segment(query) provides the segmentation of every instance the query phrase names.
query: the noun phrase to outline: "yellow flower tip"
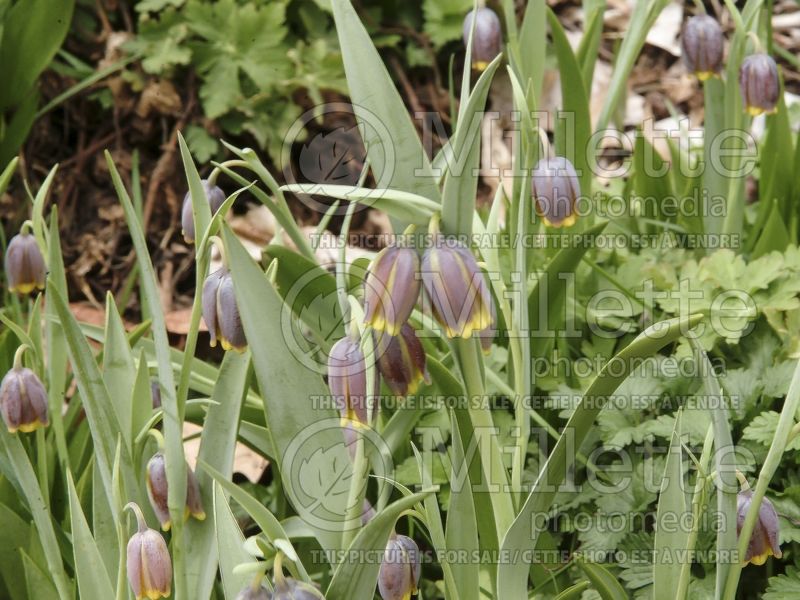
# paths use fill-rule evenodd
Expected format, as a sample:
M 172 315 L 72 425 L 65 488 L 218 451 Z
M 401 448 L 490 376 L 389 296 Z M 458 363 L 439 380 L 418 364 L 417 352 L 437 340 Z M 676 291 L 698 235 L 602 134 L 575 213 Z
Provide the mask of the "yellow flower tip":
M 168 532 L 171 528 L 171 520 L 169 520 L 167 521 L 161 525 L 162 530 L 166 532 Z
M 206 513 L 203 511 L 199 511 L 197 512 L 192 512 L 191 515 L 194 518 L 199 521 L 204 521 L 206 518 Z
M 143 596 L 137 598 L 137 600 L 141 600 L 146 597 L 150 600 L 157 600 L 160 598 L 168 598 L 171 594 L 171 588 L 168 588 L 162 592 L 161 590 L 151 589 L 143 590 L 144 594 Z
M 777 113 L 777 108 L 772 109 L 770 110 L 766 110 L 760 107 L 756 106 L 747 106 L 746 109 L 747 114 L 753 117 L 758 116 L 762 114 L 766 114 L 768 115 Z
M 764 564 L 769 556 L 772 555 L 772 551 L 770 549 L 764 553 L 756 556 L 751 557 L 750 561 L 753 565 L 760 566 Z
M 485 61 L 473 61 L 472 65 L 474 69 L 479 71 L 483 71 L 488 67 L 489 63 Z
M 18 429 L 20 432 L 27 433 L 32 432 L 45 425 L 41 421 L 37 420 L 30 423 L 20 424 Z M 15 432 L 8 429 L 13 433 Z
M 16 293 L 22 295 L 29 294 L 39 287 L 39 289 L 43 289 L 43 285 L 41 288 L 34 282 L 30 283 L 21 283 L 16 286 L 9 288 L 9 292 Z
M 703 82 L 714 77 L 716 77 L 716 73 L 712 71 L 700 71 L 695 73 L 695 74 L 699 81 Z
M 546 226 L 558 229 L 563 228 L 571 227 L 575 224 L 577 220 L 577 214 L 572 214 L 567 217 L 563 220 L 557 223 L 550 221 L 547 217 L 542 217 L 543 221 Z
M 230 342 L 226 339 L 221 337 L 220 340 L 222 349 L 226 351 L 231 350 L 233 347 Z

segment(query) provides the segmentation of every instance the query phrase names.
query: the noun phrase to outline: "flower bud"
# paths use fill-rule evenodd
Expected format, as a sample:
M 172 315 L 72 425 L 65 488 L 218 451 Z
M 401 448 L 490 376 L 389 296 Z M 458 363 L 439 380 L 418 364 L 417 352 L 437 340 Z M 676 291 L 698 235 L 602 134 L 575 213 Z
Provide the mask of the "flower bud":
M 193 214 L 192 209 L 191 192 L 187 191 L 183 201 L 181 215 L 182 230 L 184 238 L 187 243 L 194 243 L 196 234 Z M 209 184 L 208 180 L 201 180 L 205 194 L 212 216 L 217 212 L 224 202 L 226 198 L 225 194 L 218 186 Z
M 168 531 L 171 527 L 171 519 L 168 506 L 168 487 L 166 471 L 165 456 L 159 450 L 150 460 L 147 465 L 146 487 L 151 505 L 164 531 Z M 198 483 L 194 473 L 186 464 L 187 478 L 185 520 L 190 515 L 199 520 L 204 520 L 206 516 L 203 507 Z
M 236 597 L 236 600 L 273 600 L 273 594 L 264 587 L 259 585 L 256 589 L 252 586 L 248 586 L 241 591 Z
M 5 259 L 5 269 L 8 279 L 9 291 L 24 295 L 45 287 L 46 268 L 43 256 L 34 236 L 23 229 L 22 232 L 12 238 L 7 247 Z
M 579 181 L 575 170 L 571 162 L 564 157 L 542 158 L 534 168 L 531 182 L 533 195 L 537 212 L 548 226 L 559 227 L 568 227 L 573 225 L 577 219 L 576 206 L 581 193 Z
M 211 338 L 210 344 L 213 348 L 219 339 L 224 350 L 234 349 L 238 351 L 243 351 L 247 344 L 235 295 L 233 280 L 227 268 L 223 267 L 207 277 L 204 284 L 202 294 L 202 314 Z
M 140 600 L 146 597 L 150 600 L 169 597 L 171 593 L 172 565 L 167 545 L 160 533 L 147 527 L 138 505 L 132 504 L 137 515 L 138 531 L 130 539 L 127 546 L 127 569 L 129 582 L 136 598 Z
M 384 380 L 395 395 L 402 396 L 416 393 L 421 380 L 429 380 L 426 368 L 426 357 L 424 349 L 414 330 L 409 324 L 405 323 L 396 337 L 385 332 L 375 334 L 375 345 L 378 358 L 377 363 L 378 368 Z
M 773 555 L 777 558 L 781 558 L 782 554 L 779 542 L 779 525 L 778 516 L 772 503 L 765 496 L 761 502 L 757 518 L 744 559 L 744 563 L 751 562 L 756 565 L 763 565 L 769 556 Z M 748 489 L 739 492 L 737 496 L 737 535 L 741 535 L 741 530 L 752 501 L 753 491 Z
M 286 577 L 274 583 L 274 594 L 271 600 L 325 600 L 324 596 L 315 586 L 295 579 L 291 577 Z
M 704 81 L 718 73 L 722 65 L 724 49 L 724 39 L 722 30 L 718 22 L 706 13 L 689 18 L 684 27 L 681 43 L 683 59 L 689 71 L 695 74 L 699 80 Z
M 17 431 L 30 432 L 41 426 L 47 426 L 49 422 L 48 415 L 48 400 L 47 393 L 41 381 L 31 369 L 17 365 L 8 372 L 0 383 L 0 409 L 8 431 L 13 433 Z
M 763 53 L 747 56 L 742 63 L 739 74 L 740 89 L 743 102 L 746 110 L 750 115 L 755 116 L 764 113 L 772 113 L 776 112 L 780 91 L 780 80 L 777 65 L 772 57 Z
M 328 359 L 328 383 L 332 394 L 341 414 L 342 423 L 343 427 L 366 425 L 368 416 L 366 362 L 358 340 L 348 335 L 333 344 Z M 377 384 L 373 394 L 377 394 Z M 379 379 L 376 372 L 376 385 Z
M 420 554 L 417 544 L 409 537 L 395 534 L 390 539 L 387 545 L 379 572 L 378 585 L 382 600 L 407 600 L 416 593 L 421 571 Z
M 469 338 L 473 332 L 483 330 L 492 323 L 492 299 L 486 281 L 471 251 L 464 244 L 448 242 L 440 237 L 435 244 L 424 252 L 422 263 L 422 280 L 431 313 L 444 329 L 447 336 Z
M 421 286 L 419 277 L 420 259 L 416 251 L 411 248 L 393 246 L 384 249 L 375 257 L 369 266 L 365 283 L 365 295 L 364 299 L 365 321 L 378 331 L 385 331 L 392 335 L 398 335 L 401 327 L 409 318 L 418 299 Z
M 485 7 L 477 8 L 477 16 L 472 43 L 472 66 L 479 70 L 483 70 L 501 53 L 502 35 L 500 20 L 494 11 Z M 472 28 L 475 11 L 470 11 L 465 18 L 462 29 L 463 43 L 467 45 Z

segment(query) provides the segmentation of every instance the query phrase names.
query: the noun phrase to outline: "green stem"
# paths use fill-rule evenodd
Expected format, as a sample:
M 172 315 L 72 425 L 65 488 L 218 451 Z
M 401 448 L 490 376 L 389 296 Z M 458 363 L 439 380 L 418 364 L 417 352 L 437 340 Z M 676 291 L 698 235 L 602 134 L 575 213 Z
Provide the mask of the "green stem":
M 47 455 L 47 446 L 45 438 L 45 430 L 40 427 L 36 429 L 35 437 L 36 441 L 37 462 L 37 466 L 39 478 L 39 482 L 45 506 L 49 509 L 50 505 L 50 500 L 48 478 Z
M 210 240 L 208 245 L 203 248 L 198 248 L 196 270 L 195 292 L 193 300 L 189 327 L 183 354 L 183 359 L 177 393 L 177 403 L 181 422 L 185 413 L 185 406 L 188 395 L 191 373 L 191 365 L 196 349 L 201 315 L 202 289 L 209 266 L 210 258 L 209 245 L 214 242 Z
M 489 407 L 486 403 L 486 397 L 483 379 L 479 343 L 474 339 L 455 338 L 453 344 L 464 382 L 469 415 L 473 426 L 473 434 L 479 442 L 482 435 L 491 435 L 490 443 L 484 451 L 479 452 L 484 478 L 491 491 L 490 495 L 498 539 L 502 540 L 514 519 L 515 514 L 509 486 L 507 470 L 503 464 L 495 428 Z

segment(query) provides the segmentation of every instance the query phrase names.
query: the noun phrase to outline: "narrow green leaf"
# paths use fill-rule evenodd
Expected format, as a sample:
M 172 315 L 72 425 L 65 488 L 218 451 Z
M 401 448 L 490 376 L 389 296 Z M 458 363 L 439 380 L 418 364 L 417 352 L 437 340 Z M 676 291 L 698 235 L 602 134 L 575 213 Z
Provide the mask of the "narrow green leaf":
M 250 362 L 250 353 L 227 352 L 223 360 L 202 431 L 198 459 L 214 468 L 226 478 L 231 478 L 240 411 L 248 379 L 247 375 Z M 186 527 L 186 544 L 193 549 L 187 560 L 187 577 L 189 597 L 199 600 L 210 598 L 217 569 L 217 555 L 214 540 L 214 530 L 210 522 L 191 520 Z M 205 471 L 198 471 L 197 477 L 201 490 L 203 504 L 207 511 L 213 503 L 213 480 Z
M 687 512 L 686 495 L 683 476 L 684 472 L 681 438 L 681 424 L 682 414 L 679 410 L 677 415 L 661 483 L 655 527 L 654 586 L 654 600 L 673 600 L 678 597 L 678 587 L 682 565 L 681 557 L 686 548 L 689 532 L 677 524 L 683 523 Z
M 480 165 L 481 125 L 489 89 L 495 73 L 502 59 L 502 54 L 493 60 L 480 76 L 466 103 L 461 105 L 452 143 L 448 144 L 445 159 L 447 170 L 445 174 L 442 196 L 442 227 L 444 232 L 457 235 L 469 236 L 471 232 L 478 180 L 478 169 Z
M 452 446 L 451 471 L 450 478 L 451 492 L 448 510 L 446 533 L 446 548 L 466 551 L 467 561 L 457 560 L 450 565 L 458 592 L 454 597 L 465 600 L 476 600 L 480 599 L 479 563 L 469 559 L 479 548 L 477 520 L 472 491 L 472 484 L 469 477 L 469 466 L 465 456 L 458 424 L 454 414 L 451 414 Z
M 78 588 L 82 600 L 107 600 L 114 597 L 114 590 L 105 568 L 100 567 L 103 563 L 103 558 L 89 528 L 88 524 L 81 508 L 71 475 L 67 474 L 67 480 L 73 547 Z
M 378 187 L 392 188 L 414 193 L 438 201 L 440 197 L 428 156 L 422 147 L 416 130 L 409 117 L 404 104 L 376 49 L 349 0 L 332 0 L 332 7 L 353 109 L 360 124 L 364 143 Z
M 284 306 L 279 295 L 229 228 L 223 227 L 223 235 L 243 325 L 252 354 L 254 370 L 262 393 L 271 439 L 287 494 L 300 515 L 315 519 L 314 527 L 324 548 L 336 548 L 346 517 L 346 503 L 347 475 L 350 463 L 339 424 L 339 417 L 331 405 L 320 405 L 320 401 L 329 397 L 329 393 L 313 363 L 304 365 L 296 347 L 289 346 L 282 327 L 282 320 L 286 318 Z M 304 470 L 307 475 L 298 479 Z
M 587 157 L 590 139 L 592 135 L 587 91 L 584 86 L 582 73 L 562 26 L 552 10 L 548 8 L 547 13 L 559 66 L 562 95 L 562 111 L 556 127 L 555 144 L 558 155 L 565 157 L 571 161 L 575 168 L 579 178 L 582 194 L 591 195 L 591 180 L 592 172 Z
M 112 294 L 108 293 L 106 299 L 106 306 L 105 343 L 103 347 L 103 379 L 107 388 L 110 401 L 110 406 L 114 412 L 122 437 L 128 452 L 132 453 L 132 413 L 131 392 L 134 388 L 136 377 L 136 371 L 126 332 L 121 318 L 118 312 Z
M 243 547 L 245 540 L 243 535 L 220 486 L 215 483 L 213 491 L 214 527 L 216 534 L 216 552 L 219 557 L 219 567 L 224 593 L 226 600 L 234 600 L 242 589 L 250 583 L 252 578 L 251 574 L 236 574 L 233 569 L 240 564 L 255 562 L 253 558 L 245 551 Z
M 545 0 L 530 0 L 527 4 L 519 32 L 520 72 L 518 76 L 525 90 L 530 86 L 535 104 L 539 106 L 546 60 L 546 4 Z

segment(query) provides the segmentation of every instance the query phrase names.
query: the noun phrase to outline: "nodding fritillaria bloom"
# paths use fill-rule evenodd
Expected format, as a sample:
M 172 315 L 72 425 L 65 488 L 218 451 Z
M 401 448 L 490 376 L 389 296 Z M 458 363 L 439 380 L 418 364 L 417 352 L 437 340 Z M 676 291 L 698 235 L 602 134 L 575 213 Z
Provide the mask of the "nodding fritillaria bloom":
M 564 157 L 542 158 L 534 167 L 531 180 L 532 192 L 537 212 L 548 226 L 559 227 L 568 227 L 573 225 L 577 219 L 576 207 L 581 194 L 579 181 L 574 167 L 570 161 Z
M 722 65 L 724 50 L 724 38 L 722 30 L 718 22 L 709 15 L 704 14 L 690 17 L 685 24 L 681 40 L 682 56 L 687 67 L 699 80 L 704 81 L 718 73 Z
M 745 58 L 740 68 L 739 77 L 740 89 L 743 103 L 748 114 L 755 116 L 765 113 L 774 113 L 777 109 L 777 105 L 780 93 L 780 81 L 777 64 L 771 56 L 763 53 L 756 53 Z
M 31 369 L 22 366 L 22 354 L 27 347 L 22 345 L 16 354 L 13 367 L 4 377 L 0 385 L 0 409 L 8 431 L 14 433 L 18 431 L 25 432 L 30 432 L 42 426 L 47 426 L 49 422 L 48 415 L 48 400 L 47 393 L 41 381 Z
M 475 27 L 472 42 L 472 66 L 479 70 L 484 70 L 501 52 L 502 34 L 500 20 L 494 11 L 485 7 L 477 8 L 477 13 L 470 11 L 465 17 L 462 29 L 463 43 L 467 45 L 473 25 L 473 21 L 475 17 Z
M 378 586 L 382 600 L 407 600 L 417 592 L 421 569 L 419 548 L 412 538 L 402 535 L 393 534 L 387 545 L 379 571 Z
M 426 355 L 423 347 L 413 328 L 407 323 L 402 326 L 399 335 L 394 336 L 384 332 L 375 334 L 375 344 L 377 357 L 377 365 L 383 379 L 395 395 L 402 396 L 416 393 L 420 382 L 429 379 L 426 368 Z
M 150 460 L 147 465 L 146 485 L 151 506 L 161 525 L 162 530 L 167 531 L 171 528 L 171 519 L 168 506 L 168 487 L 164 452 L 158 451 Z M 187 474 L 186 503 L 184 518 L 188 519 L 189 515 L 199 520 L 204 520 L 206 516 L 203 506 L 198 483 L 194 473 L 187 464 L 186 469 Z
M 238 351 L 243 351 L 247 344 L 236 299 L 232 276 L 226 267 L 222 267 L 208 276 L 204 284 L 202 294 L 202 315 L 210 334 L 210 344 L 213 348 L 219 340 L 224 350 L 234 349 Z
M 398 334 L 402 326 L 410 317 L 419 296 L 421 281 L 419 277 L 420 261 L 418 253 L 412 248 L 393 246 L 384 249 L 378 253 L 369 266 L 364 286 L 364 299 L 365 321 L 378 331 L 385 331 L 394 336 Z
M 11 239 L 6 250 L 5 261 L 5 269 L 8 279 L 9 291 L 24 295 L 45 287 L 46 268 L 43 256 L 34 236 L 23 227 L 22 231 Z
M 484 276 L 470 250 L 461 243 L 449 242 L 440 236 L 434 245 L 425 251 L 422 261 L 422 281 L 434 317 L 444 329 L 447 336 L 451 338 L 459 337 L 468 338 L 475 332 L 480 331 L 490 326 L 492 322 L 492 299 Z
M 328 359 L 328 384 L 335 401 L 340 412 L 343 427 L 362 426 L 367 424 L 368 417 L 366 360 L 360 346 L 359 340 L 351 335 L 347 335 L 335 343 L 331 349 Z M 377 394 L 378 376 L 376 376 L 376 388 L 372 394 Z
M 745 563 L 750 562 L 756 565 L 763 565 L 771 554 L 780 559 L 782 555 L 779 542 L 779 522 L 777 513 L 772 503 L 765 496 L 761 502 L 757 518 L 747 549 L 744 559 Z M 737 535 L 741 535 L 741 530 L 752 501 L 753 490 L 747 489 L 739 492 L 737 496 Z
M 182 229 L 184 238 L 187 243 L 194 243 L 196 234 L 195 229 L 194 218 L 192 210 L 191 193 L 189 190 L 185 196 L 182 204 L 181 219 Z M 201 181 L 212 215 L 217 212 L 224 202 L 226 198 L 224 193 L 218 186 L 210 184 L 207 179 Z
M 140 508 L 134 503 L 130 503 L 125 507 L 131 509 L 135 513 L 138 525 L 138 530 L 130 539 L 127 546 L 127 569 L 129 582 L 137 600 L 145 598 L 152 600 L 169 597 L 171 593 L 172 565 L 167 545 L 160 533 L 152 529 L 148 528 Z

